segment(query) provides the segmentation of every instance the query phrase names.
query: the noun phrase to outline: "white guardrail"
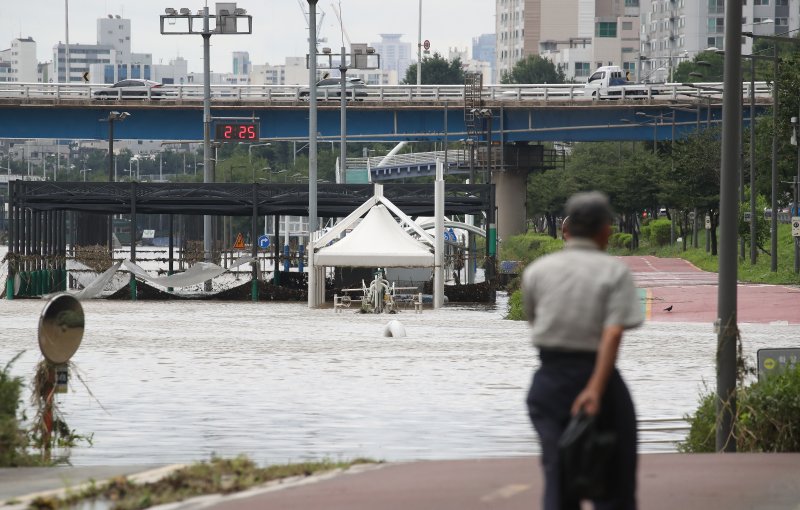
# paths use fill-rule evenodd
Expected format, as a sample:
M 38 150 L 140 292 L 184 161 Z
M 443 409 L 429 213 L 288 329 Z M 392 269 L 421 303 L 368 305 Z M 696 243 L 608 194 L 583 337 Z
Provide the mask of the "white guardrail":
M 123 97 L 120 92 L 115 96 L 97 97 L 96 92 L 109 89 L 110 85 L 102 84 L 28 83 L 15 83 L 1 82 L 0 87 L 0 99 L 47 100 L 58 102 L 95 100 L 99 103 L 104 100 L 147 101 L 200 102 L 203 98 L 203 85 L 164 85 L 156 89 L 157 96 Z M 460 85 L 375 85 L 356 90 L 357 100 L 369 102 L 404 102 L 417 103 L 451 101 L 460 102 L 464 100 L 464 87 Z M 527 85 L 489 85 L 483 87 L 482 98 L 488 101 L 564 101 L 593 100 L 584 93 L 585 84 L 531 84 Z M 307 102 L 308 86 L 238 85 L 211 85 L 212 101 L 299 103 Z M 647 92 L 635 97 L 657 99 L 720 98 L 722 94 L 722 83 L 698 83 L 691 86 L 676 83 L 636 85 L 637 95 L 643 88 Z M 756 82 L 754 91 L 758 98 L 770 97 L 771 89 L 766 82 Z M 337 91 L 320 89 L 318 98 L 322 102 L 339 100 Z M 743 82 L 743 97 L 748 98 L 750 94 L 750 82 Z M 633 98 L 623 93 L 622 98 Z

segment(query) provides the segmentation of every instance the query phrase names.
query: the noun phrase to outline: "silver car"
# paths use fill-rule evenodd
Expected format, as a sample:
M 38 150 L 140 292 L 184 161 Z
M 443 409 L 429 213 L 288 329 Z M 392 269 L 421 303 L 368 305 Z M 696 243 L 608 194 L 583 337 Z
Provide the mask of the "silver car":
M 95 90 L 93 93 L 93 99 L 147 99 L 145 98 L 159 99 L 164 95 L 164 91 L 160 89 L 163 85 L 154 81 L 142 79 L 126 79 L 118 82 L 109 87 Z
M 322 100 L 329 99 L 339 99 L 341 94 L 341 78 L 325 78 L 316 83 L 317 97 Z M 348 99 L 363 100 L 367 95 L 367 86 L 362 78 L 347 78 L 345 85 L 345 95 Z M 304 88 L 299 91 L 299 97 L 303 100 L 307 100 L 310 93 L 310 88 Z

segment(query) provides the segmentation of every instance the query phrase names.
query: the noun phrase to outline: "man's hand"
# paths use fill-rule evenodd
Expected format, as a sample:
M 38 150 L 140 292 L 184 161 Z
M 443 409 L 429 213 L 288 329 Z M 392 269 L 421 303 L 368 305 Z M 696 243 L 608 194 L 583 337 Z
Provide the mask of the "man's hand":
M 578 414 L 582 409 L 588 416 L 594 416 L 598 414 L 600 410 L 601 400 L 601 393 L 593 388 L 587 387 L 578 395 L 573 403 L 571 411 L 573 416 Z

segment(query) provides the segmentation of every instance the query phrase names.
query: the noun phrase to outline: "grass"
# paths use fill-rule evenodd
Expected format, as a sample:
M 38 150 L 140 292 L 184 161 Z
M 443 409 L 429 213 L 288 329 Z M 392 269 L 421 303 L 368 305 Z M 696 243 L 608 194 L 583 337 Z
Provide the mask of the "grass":
M 260 467 L 243 455 L 232 459 L 213 458 L 209 461 L 197 463 L 178 470 L 155 482 L 137 484 L 124 477 L 115 478 L 101 485 L 91 483 L 77 493 L 69 494 L 63 498 L 38 498 L 32 501 L 29 508 L 33 510 L 52 510 L 72 508 L 83 502 L 102 501 L 110 502 L 112 510 L 137 510 L 185 500 L 193 497 L 211 494 L 227 494 L 241 491 L 273 481 L 300 476 L 310 476 L 314 474 L 339 469 L 346 469 L 354 465 L 376 463 L 376 461 L 360 458 L 349 461 L 320 461 Z
M 770 255 L 759 251 L 756 265 L 751 265 L 749 261 L 749 246 L 746 246 L 746 260 L 739 259 L 738 281 L 753 283 L 800 285 L 800 275 L 794 273 L 794 248 L 790 225 L 780 224 L 778 230 L 778 271 L 773 273 L 770 269 Z M 616 255 L 652 255 L 663 258 L 674 257 L 685 259 L 704 271 L 718 272 L 719 268 L 718 258 L 705 251 L 705 231 L 701 231 L 699 235 L 698 250 L 688 247 L 686 251 L 682 251 L 682 246 L 679 242 L 672 246 L 654 247 L 647 246 L 644 241 L 638 250 L 631 251 L 623 249 L 615 249 L 610 252 Z

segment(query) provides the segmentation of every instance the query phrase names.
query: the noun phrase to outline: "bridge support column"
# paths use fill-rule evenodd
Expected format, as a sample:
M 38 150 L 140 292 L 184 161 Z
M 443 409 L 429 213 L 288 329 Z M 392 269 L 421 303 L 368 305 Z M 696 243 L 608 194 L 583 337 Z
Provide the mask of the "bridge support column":
M 496 221 L 497 227 L 497 234 L 500 241 L 507 239 L 511 236 L 526 232 L 527 216 L 527 182 L 528 170 L 518 168 L 510 168 L 504 171 L 496 170 L 492 172 L 492 181 L 495 185 L 496 193 L 496 201 L 498 205 Z

